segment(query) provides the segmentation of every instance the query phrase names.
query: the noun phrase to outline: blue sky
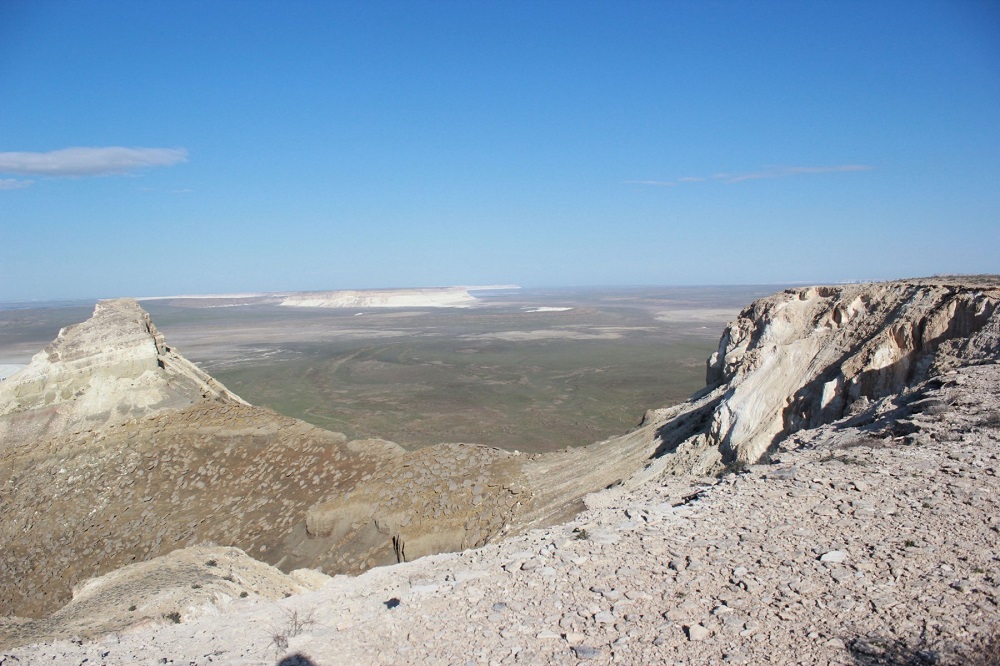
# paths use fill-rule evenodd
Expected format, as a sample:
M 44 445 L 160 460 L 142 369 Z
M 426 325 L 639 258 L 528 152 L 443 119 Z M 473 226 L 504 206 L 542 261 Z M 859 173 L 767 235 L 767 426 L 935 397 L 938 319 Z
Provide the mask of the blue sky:
M 100 2 L 0 0 L 0 300 L 509 283 L 533 286 L 821 282 L 1000 271 L 1000 4 L 957 0 L 938 2 Z

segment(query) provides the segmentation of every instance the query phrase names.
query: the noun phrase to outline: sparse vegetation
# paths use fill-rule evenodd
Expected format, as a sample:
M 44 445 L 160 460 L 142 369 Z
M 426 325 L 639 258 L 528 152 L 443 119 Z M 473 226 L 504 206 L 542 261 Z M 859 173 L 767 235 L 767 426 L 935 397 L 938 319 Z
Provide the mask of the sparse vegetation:
M 289 643 L 289 639 L 301 634 L 304 629 L 316 623 L 311 613 L 301 613 L 297 610 L 282 609 L 287 621 L 280 627 L 274 630 L 271 639 L 271 644 L 277 654 L 287 650 Z
M 741 474 L 749 472 L 749 466 L 744 460 L 734 459 L 726 464 L 720 471 L 717 476 L 720 478 L 733 474 Z
M 830 450 L 844 450 L 858 448 L 878 449 L 889 446 L 889 440 L 870 435 L 867 435 L 830 444 Z M 885 432 L 886 438 L 892 435 Z
M 573 532 L 575 534 L 574 538 L 577 540 L 585 540 L 589 539 L 589 534 L 585 528 L 574 528 Z
M 990 428 L 1000 428 L 1000 409 L 993 409 L 988 412 L 982 417 L 978 423 L 979 427 Z
M 574 308 L 566 312 L 514 313 L 510 309 L 424 312 L 418 317 L 381 312 L 376 320 L 337 311 L 288 312 L 289 308 L 245 310 L 238 308 L 203 309 L 177 308 L 160 302 L 147 304 L 151 315 L 169 340 L 175 322 L 208 338 L 214 330 L 247 327 L 266 331 L 261 357 L 220 363 L 217 347 L 189 357 L 236 393 L 250 402 L 355 438 L 376 435 L 414 448 L 444 441 L 470 441 L 498 447 L 513 446 L 526 453 L 556 450 L 626 432 L 636 425 L 645 410 L 682 401 L 704 385 L 704 359 L 717 348 L 717 330 L 696 324 L 658 322 L 653 315 L 671 295 L 628 291 L 608 306 L 607 294 L 577 292 L 545 297 Z M 741 289 L 683 289 L 684 300 L 710 308 L 733 306 L 733 315 L 754 293 Z M 346 318 L 359 336 L 337 340 L 309 338 L 317 320 L 344 327 Z M 293 325 L 306 318 L 309 326 Z M 728 318 L 720 316 L 720 328 Z
M 217 562 L 215 559 L 211 559 L 206 562 L 206 566 L 211 567 L 215 567 L 217 566 Z
M 898 638 L 882 637 L 857 638 L 848 642 L 848 650 L 857 666 L 922 666 L 941 663 L 958 664 L 965 666 L 1000 666 L 1000 632 L 995 625 L 988 631 L 972 638 L 964 645 L 952 643 L 930 644 L 923 641 L 909 641 Z
M 181 614 L 177 611 L 172 611 L 164 615 L 164 618 L 176 624 L 181 624 Z
M 842 464 L 846 464 L 862 466 L 867 466 L 869 462 L 853 456 L 841 454 L 836 454 L 832 451 L 827 451 L 826 455 L 820 459 L 821 463 L 837 462 Z

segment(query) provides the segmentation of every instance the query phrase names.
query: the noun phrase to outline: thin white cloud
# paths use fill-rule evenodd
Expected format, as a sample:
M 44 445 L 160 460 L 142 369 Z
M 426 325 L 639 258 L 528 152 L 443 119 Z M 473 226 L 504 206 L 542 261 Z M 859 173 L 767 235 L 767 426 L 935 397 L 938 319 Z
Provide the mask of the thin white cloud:
M 0 190 L 12 190 L 26 188 L 33 184 L 34 181 L 30 180 L 21 180 L 10 178 L 4 179 L 0 177 Z
M 718 181 L 731 184 L 753 180 L 781 178 L 795 175 L 866 171 L 871 170 L 875 167 L 864 165 L 849 164 L 847 165 L 821 166 L 813 167 L 806 166 L 784 167 L 774 167 L 755 172 L 737 173 L 716 173 L 708 177 L 694 176 L 685 176 L 672 181 L 646 180 L 626 181 L 630 184 L 637 184 L 663 186 L 675 186 L 680 184 L 695 183 L 710 181 Z
M 113 146 L 109 147 L 73 147 L 47 152 L 0 152 L 0 173 L 57 177 L 118 175 L 144 168 L 168 166 L 187 161 L 187 150 L 177 148 L 130 148 Z
M 677 182 L 668 181 L 646 180 L 634 180 L 632 181 L 626 181 L 627 184 L 635 184 L 657 186 L 665 186 L 672 187 L 677 185 Z
M 802 174 L 815 174 L 862 171 L 870 170 L 874 167 L 863 165 L 837 165 L 835 166 L 807 167 L 779 167 L 756 172 L 740 174 L 721 174 L 717 177 L 729 183 L 734 183 L 752 180 L 778 178 Z

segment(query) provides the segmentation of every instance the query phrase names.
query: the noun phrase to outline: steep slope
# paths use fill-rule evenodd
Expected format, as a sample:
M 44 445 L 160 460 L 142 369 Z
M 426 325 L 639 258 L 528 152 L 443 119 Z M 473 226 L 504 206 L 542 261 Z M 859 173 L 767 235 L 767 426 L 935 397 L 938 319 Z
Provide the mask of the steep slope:
M 819 664 L 869 666 L 895 664 L 996 665 L 999 644 L 1000 562 L 996 549 L 1000 521 L 1000 363 L 962 366 L 914 386 L 906 395 L 883 398 L 858 415 L 866 425 L 851 425 L 847 419 L 785 439 L 773 465 L 756 465 L 719 479 L 664 476 L 631 491 L 619 486 L 588 498 L 594 507 L 567 524 L 528 533 L 485 548 L 377 568 L 356 578 L 338 576 L 316 591 L 272 602 L 249 600 L 219 603 L 220 617 L 205 613 L 177 625 L 166 620 L 97 640 L 62 641 L 6 650 L 0 661 L 49 664 L 222 663 L 248 666 L 429 663 L 626 664 Z M 130 590 L 141 601 L 148 586 Z M 187 590 L 193 601 L 201 590 Z
M 321 587 L 331 578 L 313 570 L 294 571 L 289 575 L 254 559 L 235 548 L 198 546 L 180 549 L 148 561 L 132 564 L 74 586 L 72 600 L 47 618 L 37 619 L 0 620 L 0 636 L 6 636 L 6 643 L 26 643 L 40 640 L 86 638 L 170 622 L 188 621 L 206 615 L 217 615 L 245 598 L 248 605 L 264 600 L 274 601 Z
M 883 416 L 895 407 L 892 398 L 951 368 L 1000 359 L 1000 282 L 995 278 L 941 279 L 789 290 L 752 304 L 728 327 L 708 366 L 708 386 L 686 403 L 647 414 L 644 425 L 630 434 L 578 449 L 540 456 L 523 456 L 469 444 L 448 444 L 408 453 L 387 441 L 354 442 L 265 410 L 197 394 L 186 397 L 194 405 L 178 410 L 164 408 L 145 417 L 112 423 L 89 433 L 62 421 L 61 436 L 36 437 L 29 446 L 0 443 L 1 537 L 11 547 L 0 556 L 0 606 L 8 613 L 40 616 L 66 602 L 73 584 L 132 562 L 151 559 L 182 547 L 210 543 L 236 546 L 279 568 L 322 567 L 325 573 L 358 573 L 376 565 L 492 543 L 500 537 L 567 520 L 585 505 L 600 510 L 610 495 L 585 495 L 611 485 L 627 492 L 665 474 L 716 474 L 728 464 L 757 462 L 794 433 L 849 416 L 854 427 L 870 424 L 877 436 L 896 436 Z
M 98 302 L 91 320 L 62 329 L 56 340 L 33 358 L 30 364 L 0 385 L 0 444 L 11 445 L 30 442 L 40 437 L 66 434 L 71 431 L 95 430 L 107 425 L 201 402 L 247 404 L 169 347 L 146 313 L 133 299 Z
M 799 430 L 817 426 L 866 409 L 874 400 L 901 392 L 936 373 L 962 363 L 987 361 L 1000 357 L 1000 280 L 992 277 L 914 280 L 880 283 L 791 289 L 754 302 L 723 333 L 718 350 L 708 361 L 706 390 L 683 406 L 646 415 L 661 431 L 660 454 L 667 453 L 656 468 L 706 472 L 725 463 L 756 463 L 782 439 Z M 692 419 L 705 420 L 695 435 L 688 435 L 677 426 Z
M 245 403 L 172 350 L 134 300 L 100 302 L 91 320 L 68 328 L 23 371 L 0 385 L 0 541 L 0 612 L 23 616 L 45 615 L 68 601 L 73 585 L 125 565 L 165 555 L 178 548 L 206 544 L 234 545 L 279 568 L 316 567 L 331 573 L 352 573 L 432 553 L 482 545 L 520 526 L 520 514 L 537 505 L 523 471 L 529 457 L 471 444 L 448 444 L 410 452 L 383 440 L 346 441 L 344 437 Z

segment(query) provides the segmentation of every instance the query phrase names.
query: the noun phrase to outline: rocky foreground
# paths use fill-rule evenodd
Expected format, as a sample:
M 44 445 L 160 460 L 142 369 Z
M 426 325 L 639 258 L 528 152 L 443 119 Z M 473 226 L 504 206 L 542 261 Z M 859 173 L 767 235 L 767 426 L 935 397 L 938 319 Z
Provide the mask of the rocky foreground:
M 997 664 L 1000 592 L 1000 395 L 1000 364 L 961 367 L 874 406 L 851 420 L 802 432 L 775 453 L 772 465 L 755 465 L 717 479 L 668 476 L 630 491 L 615 487 L 588 497 L 590 508 L 569 523 L 459 554 L 437 555 L 351 577 L 331 577 L 318 589 L 274 601 L 255 594 L 222 603 L 179 625 L 169 618 L 93 641 L 72 640 L 14 649 L 0 657 L 0 663 L 297 664 L 659 663 L 670 664 Z M 207 550 L 187 577 L 171 581 L 176 587 L 195 584 L 216 569 Z
M 0 395 L 0 418 L 11 431 L 50 433 L 39 440 L 0 440 L 4 538 L 9 544 L 0 581 L 7 618 L 0 620 L 1 663 L 235 663 L 239 664 L 472 663 L 997 663 L 1000 576 L 997 474 L 1000 451 L 1000 280 L 989 276 L 789 290 L 750 305 L 726 330 L 708 366 L 708 386 L 684 404 L 648 413 L 643 426 L 623 437 L 545 456 L 521 456 L 461 443 L 407 453 L 387 442 L 355 442 L 243 404 L 226 394 L 186 393 L 190 407 L 159 399 L 147 413 L 83 413 L 87 428 L 73 426 L 82 406 L 110 382 L 98 349 L 77 353 L 70 372 L 58 359 L 89 327 L 62 336 Z M 153 387 L 183 385 L 164 373 L 179 362 L 160 339 L 150 353 L 155 366 L 117 363 Z M 133 302 L 116 306 L 156 337 L 152 326 Z M 352 577 L 328 574 L 350 573 L 388 561 L 404 562 Z M 416 555 L 481 547 L 412 561 Z

